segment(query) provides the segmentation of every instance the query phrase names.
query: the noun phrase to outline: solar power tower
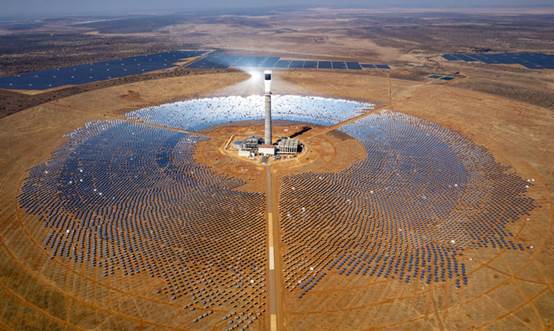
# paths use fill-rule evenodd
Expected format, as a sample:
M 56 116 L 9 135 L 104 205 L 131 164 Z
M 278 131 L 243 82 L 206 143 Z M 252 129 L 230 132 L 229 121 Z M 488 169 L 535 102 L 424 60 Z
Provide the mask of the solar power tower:
M 271 88 L 272 70 L 266 70 L 264 71 L 265 99 L 265 128 L 264 143 L 268 145 L 272 145 L 272 130 L 271 107 Z

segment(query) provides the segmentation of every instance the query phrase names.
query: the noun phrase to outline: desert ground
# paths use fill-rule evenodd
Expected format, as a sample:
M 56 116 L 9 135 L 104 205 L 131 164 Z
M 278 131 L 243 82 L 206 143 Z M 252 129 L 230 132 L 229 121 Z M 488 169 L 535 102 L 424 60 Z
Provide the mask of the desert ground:
M 331 126 L 279 121 L 275 122 L 274 138 L 304 132 L 298 136 L 306 148 L 297 158 L 263 163 L 238 157 L 227 145 L 230 141 L 264 133 L 262 122 L 240 122 L 207 128 L 198 134 L 208 138 L 196 143 L 192 159 L 206 174 L 241 184 L 226 191 L 230 195 L 254 197 L 257 210 L 252 219 L 238 213 L 217 216 L 236 221 L 235 237 L 220 227 L 206 227 L 215 239 L 203 234 L 189 238 L 189 242 L 209 243 L 198 249 L 179 248 L 174 255 L 158 259 L 162 272 L 152 276 L 139 272 L 128 275 L 125 267 L 110 271 L 54 254 L 46 245 L 47 231 L 42 221 L 19 204 L 26 182 L 36 165 L 54 163 L 54 153 L 71 141 L 71 133 L 96 121 L 126 121 L 126 113 L 147 107 L 196 98 L 261 94 L 261 82 L 243 70 L 194 70 L 181 65 L 165 70 L 43 91 L 0 90 L 0 329 L 56 330 L 60 329 L 169 330 L 209 329 L 306 330 L 439 329 L 551 330 L 554 326 L 554 86 L 554 70 L 529 70 L 517 65 L 495 65 L 446 61 L 441 55 L 448 52 L 553 52 L 552 10 L 466 10 L 462 11 L 338 9 L 257 12 L 223 15 L 159 15 L 103 18 L 75 17 L 24 22 L 0 21 L 0 76 L 178 49 L 222 50 L 240 54 L 265 54 L 297 59 L 331 59 L 390 64 L 392 70 L 274 70 L 273 94 L 313 96 L 368 102 L 375 106 L 357 117 Z M 339 175 L 373 154 L 358 141 L 340 130 L 356 121 L 392 113 L 405 114 L 449 130 L 489 153 L 505 174 L 528 184 L 524 197 L 533 200 L 533 209 L 507 225 L 506 230 L 524 249 L 506 249 L 495 247 L 465 248 L 456 258 L 467 266 L 469 282 L 461 287 L 451 280 L 428 283 L 329 271 L 310 292 L 301 293 L 290 285 L 299 268 L 291 258 L 300 248 L 289 240 L 292 226 L 285 218 L 289 209 L 291 179 L 311 174 Z M 133 267 L 140 254 L 102 245 L 103 253 L 129 257 Z M 236 267 L 231 276 L 212 271 L 220 258 Z M 322 221 L 345 212 L 342 208 L 327 207 Z M 326 228 L 309 232 L 306 239 L 332 235 Z M 456 79 L 444 81 L 428 78 L 433 73 L 452 75 Z M 183 267 L 174 262 L 184 255 L 195 257 Z M 492 184 L 482 205 L 497 198 Z M 269 268 L 268 247 L 273 250 L 274 269 Z M 253 282 L 245 286 L 234 281 L 242 276 Z M 182 293 L 185 282 L 192 290 L 192 297 Z M 307 253 L 298 260 L 318 260 Z M 165 251 L 164 240 L 153 250 Z M 164 236 L 181 232 L 171 227 Z M 177 134 L 190 135 L 185 130 L 171 129 Z M 230 249 L 222 255 L 217 245 Z M 352 238 L 335 238 L 339 244 Z
M 352 60 L 369 63 L 387 63 L 393 67 L 391 74 L 394 78 L 423 81 L 432 73 L 452 74 L 459 71 L 461 77 L 471 77 L 471 79 L 460 79 L 456 84 L 463 88 L 492 94 L 549 108 L 554 107 L 554 79 L 552 71 L 532 71 L 509 65 L 493 66 L 445 61 L 440 55 L 447 52 L 500 51 L 552 52 L 552 9 L 502 10 L 487 11 L 483 9 L 446 11 L 424 9 L 415 10 L 321 9 L 262 12 L 256 11 L 225 15 L 162 15 L 104 18 L 78 17 L 22 22 L 0 21 L 0 75 L 7 76 L 22 72 L 29 72 L 178 49 L 214 49 L 240 53 L 273 55 L 301 59 L 329 59 Z M 26 108 L 88 90 L 146 79 L 191 74 L 187 68 L 179 67 L 168 73 L 152 73 L 140 77 L 128 77 L 67 88 L 34 95 L 0 91 L 0 117 Z
M 335 275 L 326 279 L 317 289 L 301 299 L 285 290 L 283 275 L 285 267 L 280 258 L 288 249 L 281 241 L 278 212 L 274 211 L 272 229 L 265 233 L 274 239 L 277 252 L 275 289 L 277 320 L 273 322 L 281 329 L 412 329 L 416 328 L 443 329 L 491 328 L 500 329 L 550 329 L 554 319 L 553 262 L 552 253 L 554 179 L 553 168 L 554 114 L 550 109 L 485 93 L 460 88 L 455 84 L 391 79 L 392 103 L 389 103 L 389 78 L 361 73 L 299 72 L 276 72 L 274 89 L 280 94 L 315 95 L 364 101 L 376 104 L 376 112 L 385 109 L 408 114 L 430 121 L 457 132 L 490 151 L 497 161 L 522 178 L 537 180 L 528 193 L 538 205 L 529 216 L 509 225 L 516 238 L 533 247 L 523 252 L 489 248 L 464 251 L 471 267 L 471 281 L 467 287 L 457 288 L 450 282 L 429 285 L 414 283 L 407 285 L 391 279 Z M 209 73 L 144 81 L 98 89 L 59 99 L 15 113 L 0 120 L 1 168 L 2 292 L 2 326 L 6 328 L 43 328 L 176 329 L 197 327 L 180 314 L 186 301 L 173 301 L 153 291 L 160 283 L 140 275 L 103 277 L 92 268 L 51 257 L 42 247 L 39 231 L 22 220 L 23 211 L 16 201 L 28 169 L 49 159 L 53 151 L 68 139 L 63 135 L 91 121 L 121 119 L 126 112 L 151 105 L 204 96 L 250 94 L 243 84 L 250 78 L 243 72 L 227 73 Z M 265 168 L 261 165 L 227 156 L 221 149 L 231 134 L 259 133 L 263 129 L 258 122 L 215 128 L 205 132 L 211 139 L 199 145 L 195 155 L 197 161 L 227 175 L 243 179 L 245 183 L 239 190 L 266 192 L 275 210 L 279 208 L 279 182 L 285 173 L 339 171 L 364 156 L 363 151 L 355 142 L 349 142 L 344 149 L 342 140 L 332 129 L 315 127 L 304 137 L 310 149 L 297 160 L 271 165 L 273 184 L 269 193 L 264 177 Z M 272 322 L 267 312 L 252 326 L 261 329 L 269 328 Z M 275 128 L 279 132 L 299 130 L 299 125 L 283 123 Z M 218 330 L 224 326 L 216 323 L 209 326 Z

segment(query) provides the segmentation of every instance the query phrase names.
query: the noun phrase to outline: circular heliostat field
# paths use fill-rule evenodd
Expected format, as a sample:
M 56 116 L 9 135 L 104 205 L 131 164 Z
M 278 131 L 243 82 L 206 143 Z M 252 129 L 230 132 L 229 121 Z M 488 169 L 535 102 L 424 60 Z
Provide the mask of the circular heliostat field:
M 400 113 L 384 112 L 371 115 L 354 123 L 343 126 L 340 131 L 362 142 L 367 152 L 367 158 L 338 173 L 308 173 L 285 177 L 282 182 L 280 208 L 283 231 L 283 240 L 287 247 L 284 257 L 286 268 L 285 277 L 288 289 L 298 293 L 299 298 L 318 286 L 318 282 L 328 275 L 341 276 L 358 275 L 387 278 L 407 283 L 414 282 L 427 283 L 452 281 L 458 288 L 469 283 L 469 272 L 462 256 L 463 249 L 493 248 L 517 250 L 526 249 L 522 243 L 513 240 L 513 235 L 506 226 L 534 208 L 534 201 L 525 195 L 529 183 L 510 173 L 485 150 L 456 133 L 431 123 Z
M 126 120 L 93 122 L 68 135 L 68 142 L 56 151 L 50 160 L 31 169 L 18 197 L 29 232 L 52 257 L 44 275 L 65 288 L 71 286 L 82 302 L 104 302 L 105 308 L 138 325 L 188 329 L 265 328 L 268 316 L 268 277 L 266 192 L 246 192 L 238 189 L 244 182 L 195 161 L 196 144 L 209 138 L 202 131 L 214 126 L 262 119 L 262 96 L 199 99 L 142 109 L 128 114 Z M 279 173 L 278 195 L 281 273 L 287 307 L 297 315 L 305 311 L 342 310 L 340 293 L 332 299 L 321 298 L 321 291 L 359 286 L 366 281 L 386 280 L 400 286 L 451 284 L 452 288 L 463 288 L 472 282 L 473 265 L 465 255 L 465 251 L 494 249 L 520 251 L 528 249 L 510 230 L 510 225 L 535 207 L 535 202 L 525 194 L 531 184 L 496 162 L 489 152 L 455 132 L 408 115 L 386 111 L 371 113 L 372 104 L 316 97 L 276 96 L 274 100 L 274 119 L 327 126 L 344 139 L 354 139 L 365 148 L 366 157 L 337 172 L 310 172 L 299 169 Z M 73 324 L 83 327 L 98 327 L 104 320 L 91 318 L 73 318 Z M 80 271 L 65 279 L 55 270 L 62 267 Z M 351 119 L 366 112 L 366 116 L 356 120 Z

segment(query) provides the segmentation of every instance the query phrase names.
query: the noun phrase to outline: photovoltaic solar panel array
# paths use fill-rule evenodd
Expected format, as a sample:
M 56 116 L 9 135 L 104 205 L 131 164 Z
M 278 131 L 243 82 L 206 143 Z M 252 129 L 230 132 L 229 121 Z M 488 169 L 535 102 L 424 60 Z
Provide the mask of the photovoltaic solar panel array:
M 79 65 L 36 72 L 20 74 L 15 76 L 5 77 L 0 77 L 0 88 L 13 89 L 36 90 L 53 88 L 68 85 L 76 85 L 145 73 L 171 67 L 177 62 L 185 58 L 197 56 L 203 53 L 202 51 L 174 51 L 149 55 L 135 56 L 126 58 Z
M 390 69 L 390 66 L 386 64 L 369 64 L 364 63 L 360 64 L 362 68 L 367 69 Z
M 455 78 L 454 76 L 438 74 L 436 73 L 434 73 L 430 75 L 429 78 L 446 81 L 454 80 Z
M 530 69 L 554 69 L 554 55 L 550 54 L 523 52 L 518 53 L 468 53 L 464 54 L 460 53 L 446 54 L 442 55 L 446 60 L 451 61 L 478 62 L 489 64 L 518 64 Z
M 351 61 L 313 60 L 282 59 L 275 56 L 261 56 L 239 55 L 230 54 L 222 52 L 214 52 L 195 62 L 189 65 L 188 68 L 197 69 L 225 69 L 233 67 L 238 68 L 256 68 L 279 69 L 312 69 L 343 70 L 382 69 L 391 69 L 387 64 L 360 64 L 359 62 Z
M 203 55 L 205 51 L 174 51 L 155 54 L 138 56 L 126 58 L 41 71 L 19 74 L 15 76 L 0 77 L 0 88 L 26 90 L 41 90 L 70 85 L 77 85 L 145 73 L 171 67 L 177 62 L 183 59 Z M 276 69 L 304 69 L 327 70 L 391 69 L 387 64 L 368 64 L 351 61 L 307 60 L 286 60 L 276 56 L 237 55 L 223 52 L 213 52 L 189 65 L 188 68 L 195 69 L 259 68 Z

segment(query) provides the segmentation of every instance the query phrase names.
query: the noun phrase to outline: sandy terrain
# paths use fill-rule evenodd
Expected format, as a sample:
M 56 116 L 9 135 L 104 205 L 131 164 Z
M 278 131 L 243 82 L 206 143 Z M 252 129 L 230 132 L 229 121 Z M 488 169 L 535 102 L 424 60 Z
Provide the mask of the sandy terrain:
M 357 160 L 365 158 L 365 151 L 361 144 L 347 135 L 342 134 L 329 128 L 306 124 L 313 129 L 296 137 L 305 145 L 305 149 L 298 157 L 287 159 L 268 161 L 273 171 L 280 173 L 295 174 L 305 172 L 338 172 L 350 166 Z M 236 123 L 235 125 L 220 127 L 203 132 L 211 139 L 199 143 L 195 155 L 195 160 L 216 169 L 217 173 L 238 178 L 246 183 L 238 189 L 246 191 L 261 192 L 265 190 L 264 166 L 260 164 L 260 160 L 251 160 L 239 157 L 236 150 L 229 146 L 224 148 L 229 139 L 244 139 L 252 135 L 263 136 L 263 126 L 258 123 Z M 277 137 L 289 136 L 302 130 L 306 126 L 299 124 L 276 124 L 273 128 L 273 134 Z
M 550 109 L 479 92 L 457 88 L 455 84 L 440 84 L 391 79 L 393 105 L 389 104 L 389 82 L 388 78 L 356 73 L 280 72 L 275 75 L 275 93 L 317 95 L 367 101 L 428 120 L 459 132 L 490 151 L 500 163 L 511 167 L 520 177 L 537 179 L 529 194 L 540 204 L 529 217 L 514 224 L 512 230 L 520 240 L 534 247 L 526 252 L 487 249 L 465 252 L 473 261 L 470 286 L 457 290 L 449 283 L 436 285 L 405 284 L 379 278 L 331 277 L 314 292 L 301 300 L 280 291 L 279 327 L 287 329 L 367 329 L 371 328 L 404 329 L 428 328 L 445 329 L 493 328 L 500 329 L 550 329 L 554 324 L 553 257 L 554 146 L 554 112 Z M 52 260 L 58 268 L 53 270 L 49 257 L 35 239 L 35 233 L 23 223 L 16 199 L 29 168 L 48 159 L 53 151 L 65 141 L 64 134 L 80 127 L 89 121 L 121 118 L 126 111 L 181 99 L 224 94 L 249 94 L 257 91 L 248 83 L 248 75 L 240 73 L 220 73 L 172 78 L 134 83 L 96 90 L 53 101 L 0 119 L 0 198 L 1 267 L 0 271 L 1 315 L 0 326 L 54 329 L 77 326 L 84 328 L 121 329 L 147 328 L 152 329 L 175 328 L 170 321 L 184 308 L 151 293 L 157 281 L 139 277 L 103 278 L 93 270 L 57 259 Z M 363 155 L 356 144 L 348 142 L 348 149 L 339 152 L 335 146 L 343 143 L 341 135 L 316 128 L 302 137 L 308 145 L 307 153 L 297 160 L 294 168 L 303 171 L 339 170 Z M 197 159 L 209 165 L 223 165 L 224 173 L 245 178 L 248 184 L 242 189 L 255 191 L 264 188 L 261 167 L 226 156 L 210 148 L 223 145 L 234 131 L 226 126 L 207 132 L 213 139 L 199 148 L 213 152 L 196 154 Z M 274 182 L 290 166 L 284 162 L 273 164 Z M 242 135 L 261 131 L 259 125 L 254 124 L 240 129 Z M 273 198 L 278 201 L 279 191 Z
M 516 10 L 508 8 L 502 10 L 481 8 L 468 10 L 418 9 L 403 10 L 398 8 L 368 9 L 319 9 L 276 11 L 262 14 L 246 12 L 241 15 L 200 15 L 193 17 L 185 15 L 156 15 L 115 18 L 111 20 L 88 18 L 70 18 L 59 20 L 0 25 L 0 54 L 0 76 L 14 74 L 176 49 L 219 49 L 232 52 L 281 56 L 285 58 L 351 60 L 370 63 L 386 63 L 392 65 L 391 78 L 423 81 L 434 72 L 449 74 L 460 72 L 459 79 L 452 83 L 458 87 L 492 94 L 549 108 L 554 108 L 554 80 L 551 70 L 526 70 L 519 66 L 471 64 L 445 61 L 440 55 L 450 52 L 482 52 L 526 51 L 551 53 L 553 46 L 551 16 L 552 8 Z M 156 78 L 154 73 L 143 76 L 129 77 L 108 82 L 99 82 L 77 87 L 68 87 L 42 94 L 29 93 L 23 94 L 0 90 L 0 117 L 46 102 L 88 90 L 145 79 Z M 178 67 L 170 72 L 175 75 L 188 74 L 186 68 Z M 48 41 L 56 35 L 55 43 Z M 382 75 L 371 69 L 372 74 Z

